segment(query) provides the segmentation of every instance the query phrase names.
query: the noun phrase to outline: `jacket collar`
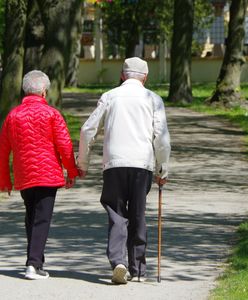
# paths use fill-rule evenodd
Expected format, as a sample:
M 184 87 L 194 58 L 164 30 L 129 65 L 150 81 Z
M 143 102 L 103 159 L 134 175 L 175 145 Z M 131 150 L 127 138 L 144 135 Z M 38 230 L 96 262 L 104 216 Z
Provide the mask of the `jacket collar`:
M 39 95 L 35 94 L 30 94 L 26 96 L 22 99 L 22 104 L 29 104 L 37 102 L 45 104 L 48 104 L 46 100 L 46 99 Z
M 143 85 L 140 81 L 136 79 L 131 78 L 126 80 L 120 85 L 133 84 L 138 85 L 143 87 Z

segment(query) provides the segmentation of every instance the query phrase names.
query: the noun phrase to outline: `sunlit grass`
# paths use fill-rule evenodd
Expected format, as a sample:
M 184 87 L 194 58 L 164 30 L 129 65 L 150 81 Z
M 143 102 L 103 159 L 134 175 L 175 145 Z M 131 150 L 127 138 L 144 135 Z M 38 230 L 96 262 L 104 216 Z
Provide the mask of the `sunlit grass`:
M 239 226 L 238 233 L 238 241 L 229 260 L 229 266 L 223 275 L 219 279 L 217 288 L 212 291 L 210 298 L 212 300 L 248 300 L 248 222 L 244 222 Z
M 78 141 L 79 139 L 80 129 L 82 125 L 81 120 L 79 117 L 68 114 L 64 113 L 66 114 L 63 114 L 67 124 L 70 134 L 72 140 L 74 141 Z
M 109 90 L 115 86 L 107 85 L 87 85 L 80 87 L 76 87 L 66 88 L 65 87 L 64 92 L 69 93 L 84 93 L 97 94 L 101 94 Z
M 245 138 L 245 142 L 247 146 L 247 154 L 248 152 L 248 110 L 244 108 L 239 107 L 235 107 L 230 109 L 224 108 L 216 108 L 205 104 L 205 100 L 211 96 L 213 92 L 214 88 L 214 84 L 200 84 L 194 86 L 193 91 L 194 101 L 186 107 L 188 107 L 197 111 L 214 115 L 230 120 L 234 124 L 239 126 L 246 134 Z M 248 99 L 248 84 L 242 84 L 241 93 L 244 98 Z

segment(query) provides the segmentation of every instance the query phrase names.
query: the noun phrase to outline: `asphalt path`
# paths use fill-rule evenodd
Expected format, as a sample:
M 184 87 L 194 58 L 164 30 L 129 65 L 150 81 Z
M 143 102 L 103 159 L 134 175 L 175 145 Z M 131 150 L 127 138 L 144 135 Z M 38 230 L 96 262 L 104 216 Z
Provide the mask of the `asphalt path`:
M 150 300 L 205 300 L 216 283 L 216 279 L 223 270 L 235 238 L 235 231 L 239 223 L 248 216 L 247 196 L 247 180 L 248 162 L 245 153 L 243 131 L 216 117 L 193 112 L 186 109 L 170 107 L 166 109 L 172 144 L 172 152 L 170 168 L 170 181 L 163 190 L 161 283 L 157 283 L 157 227 L 158 187 L 154 184 L 147 200 L 148 247 L 147 252 L 148 280 L 144 283 L 129 283 L 125 285 L 112 285 L 111 280 L 111 270 L 105 254 L 107 239 L 107 216 L 99 201 L 102 183 L 101 172 L 101 137 L 94 146 L 91 167 L 85 181 L 78 180 L 76 186 L 70 190 L 61 189 L 58 193 L 49 238 L 46 249 L 46 267 L 50 274 L 49 280 L 29 281 L 24 279 L 26 247 L 24 224 L 24 207 L 18 192 L 13 192 L 11 197 L 0 195 L 0 299 L 6 300 L 31 299 L 48 300 L 53 299 L 66 300 L 77 299 L 112 300 L 137 299 Z M 95 99 L 81 95 L 66 94 L 63 108 L 68 112 L 81 116 L 83 122 L 95 105 Z

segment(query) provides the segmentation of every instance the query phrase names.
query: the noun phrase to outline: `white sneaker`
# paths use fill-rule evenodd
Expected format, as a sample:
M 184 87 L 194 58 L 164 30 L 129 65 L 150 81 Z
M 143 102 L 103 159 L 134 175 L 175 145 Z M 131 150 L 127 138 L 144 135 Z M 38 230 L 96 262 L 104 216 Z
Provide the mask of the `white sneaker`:
M 118 284 L 126 284 L 127 282 L 127 268 L 122 264 L 118 264 L 114 269 L 113 271 L 112 282 Z
M 32 266 L 28 266 L 26 270 L 25 277 L 27 279 L 35 280 L 38 279 L 47 279 L 49 277 L 49 273 L 39 268 L 35 268 Z

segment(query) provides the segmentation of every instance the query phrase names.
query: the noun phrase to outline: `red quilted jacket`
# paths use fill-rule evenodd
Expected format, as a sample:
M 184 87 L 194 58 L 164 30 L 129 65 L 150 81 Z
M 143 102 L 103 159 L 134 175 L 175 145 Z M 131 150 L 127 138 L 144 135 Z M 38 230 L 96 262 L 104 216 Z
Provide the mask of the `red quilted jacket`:
M 78 173 L 75 163 L 72 143 L 70 137 L 65 121 L 59 112 L 55 109 L 47 104 L 46 100 L 40 96 L 36 95 L 29 95 L 23 98 L 22 103 L 11 111 L 8 115 L 4 123 L 0 133 L 0 190 L 12 190 L 12 185 L 10 177 L 9 157 L 12 150 L 13 155 L 14 189 L 21 190 L 36 186 L 50 186 L 59 187 L 64 186 L 65 182 L 62 165 L 67 169 L 68 175 L 71 178 L 77 177 Z

